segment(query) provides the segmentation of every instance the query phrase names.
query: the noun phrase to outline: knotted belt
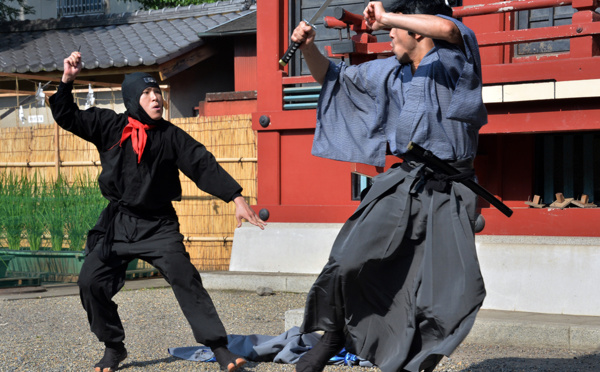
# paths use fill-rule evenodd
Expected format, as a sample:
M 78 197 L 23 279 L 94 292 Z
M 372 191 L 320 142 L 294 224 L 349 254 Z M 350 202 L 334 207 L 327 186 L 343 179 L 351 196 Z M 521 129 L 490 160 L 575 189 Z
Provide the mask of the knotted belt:
M 449 162 L 449 164 L 460 171 L 458 174 L 453 175 L 449 175 L 437 169 L 433 169 L 426 165 L 422 168 L 421 175 L 422 178 L 421 183 L 425 190 L 430 191 L 434 190 L 438 192 L 449 193 L 451 182 L 459 182 L 474 178 L 475 172 L 472 159 L 466 159 L 454 162 Z M 400 166 L 405 171 L 409 172 L 422 164 L 420 162 L 411 160 L 410 156 L 406 156 Z
M 487 190 L 478 184 L 470 177 L 466 177 L 466 174 L 456 166 L 439 158 L 430 151 L 423 148 L 416 143 L 410 142 L 407 148 L 407 152 L 405 156 L 415 158 L 420 162 L 424 164 L 427 168 L 432 169 L 435 173 L 439 173 L 447 175 L 444 182 L 450 183 L 449 178 L 455 176 L 457 177 L 453 180 L 462 184 L 497 208 L 509 218 L 514 212 L 500 200 Z

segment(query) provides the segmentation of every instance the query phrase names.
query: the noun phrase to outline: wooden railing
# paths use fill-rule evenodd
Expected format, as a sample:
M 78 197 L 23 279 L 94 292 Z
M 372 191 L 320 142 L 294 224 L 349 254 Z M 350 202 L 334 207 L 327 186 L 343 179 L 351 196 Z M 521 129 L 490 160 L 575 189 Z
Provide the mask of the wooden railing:
M 498 84 L 518 82 L 579 80 L 600 78 L 600 71 L 596 57 L 600 56 L 600 14 L 595 12 L 599 5 L 598 0 L 514 0 L 510 1 L 460 6 L 453 9 L 453 15 L 460 19 L 476 33 L 482 56 L 484 84 Z M 515 12 L 572 5 L 576 11 L 572 17 L 571 24 L 517 30 L 514 26 Z M 359 62 L 370 56 L 374 58 L 378 54 L 391 54 L 390 42 L 368 42 L 359 33 L 365 33 L 366 28 L 355 25 L 348 21 L 346 25 L 356 33 L 351 37 L 354 41 L 354 53 L 342 55 L 354 62 Z M 514 47 L 518 44 L 562 39 L 570 39 L 570 51 L 522 56 L 514 56 Z M 297 77 L 283 77 L 282 85 L 291 85 Z M 328 27 L 333 27 L 342 22 L 333 20 Z M 331 53 L 331 49 L 327 48 L 331 57 L 343 56 Z
M 464 23 L 473 29 L 476 33 L 482 56 L 484 84 L 496 84 L 535 81 L 560 81 L 594 79 L 600 77 L 600 71 L 597 67 L 598 61 L 595 57 L 600 55 L 599 41 L 600 37 L 600 15 L 594 11 L 598 6 L 598 0 L 515 0 L 487 4 L 463 6 L 454 9 L 454 16 L 462 18 Z M 572 5 L 575 11 L 571 19 L 571 24 L 516 30 L 514 24 L 517 11 Z M 569 50 L 562 52 L 516 56 L 514 52 L 515 46 L 522 43 L 529 43 L 562 39 L 569 39 Z M 492 30 L 485 24 L 494 23 L 498 24 L 497 30 Z

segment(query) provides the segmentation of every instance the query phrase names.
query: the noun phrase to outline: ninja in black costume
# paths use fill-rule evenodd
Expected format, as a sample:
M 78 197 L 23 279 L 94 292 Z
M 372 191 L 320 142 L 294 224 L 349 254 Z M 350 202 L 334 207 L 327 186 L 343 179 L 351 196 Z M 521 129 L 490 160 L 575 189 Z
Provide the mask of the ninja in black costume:
M 64 62 L 64 73 L 56 94 L 50 98 L 51 109 L 55 120 L 62 128 L 94 144 L 98 150 L 103 170 L 98 179 L 100 190 L 109 203 L 101 214 L 95 227 L 89 232 L 86 247 L 86 256 L 79 278 L 80 296 L 84 308 L 87 312 L 91 330 L 106 347 L 104 357 L 95 367 L 96 372 L 112 372 L 127 355 L 123 341 L 125 336 L 113 297 L 124 285 L 127 264 L 136 257 L 147 261 L 159 270 L 171 286 L 197 341 L 210 347 L 221 367 L 231 372 L 245 363 L 244 359 L 231 353 L 227 348 L 227 338 L 225 329 L 208 294 L 204 288 L 198 271 L 192 264 L 184 246 L 176 213 L 171 202 L 181 200 L 180 170 L 202 190 L 227 202 L 235 201 L 238 226 L 243 218 L 262 229 L 265 224 L 247 204 L 241 194 L 242 188 L 216 161 L 213 155 L 201 144 L 180 128 L 163 119 L 163 101 L 160 89 L 155 79 L 145 72 L 126 75 L 122 85 L 123 100 L 127 111 L 121 115 L 111 110 L 96 108 L 81 111 L 74 102 L 72 92 L 73 82 L 81 69 L 81 53 L 73 52 Z

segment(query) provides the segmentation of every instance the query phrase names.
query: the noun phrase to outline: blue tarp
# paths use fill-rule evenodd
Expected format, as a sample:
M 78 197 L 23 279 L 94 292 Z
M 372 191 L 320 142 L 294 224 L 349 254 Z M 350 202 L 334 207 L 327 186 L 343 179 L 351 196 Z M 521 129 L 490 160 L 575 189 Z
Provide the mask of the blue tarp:
M 315 345 L 319 340 L 321 335 L 317 333 L 300 334 L 298 327 L 294 327 L 278 336 L 252 335 L 228 335 L 228 347 L 230 351 L 245 358 L 250 361 L 261 362 L 272 362 L 290 364 L 295 364 L 303 354 Z M 214 356 L 210 348 L 203 346 L 194 346 L 192 347 L 183 347 L 169 348 L 168 351 L 173 356 L 187 360 L 202 362 L 215 362 Z M 329 362 L 333 364 L 344 364 L 348 365 L 373 366 L 370 362 L 364 360 L 343 350 Z

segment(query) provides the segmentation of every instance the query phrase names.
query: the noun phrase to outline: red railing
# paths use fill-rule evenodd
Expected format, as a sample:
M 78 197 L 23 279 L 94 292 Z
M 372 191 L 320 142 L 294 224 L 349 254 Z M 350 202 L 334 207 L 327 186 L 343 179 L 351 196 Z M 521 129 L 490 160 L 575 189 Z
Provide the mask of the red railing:
M 600 15 L 594 11 L 599 5 L 597 0 L 514 0 L 492 3 L 469 5 L 453 8 L 453 15 L 458 18 L 463 18 L 464 22 L 476 32 L 482 55 L 485 84 L 548 80 L 574 80 L 600 78 L 600 71 L 597 67 L 597 61 L 592 58 L 600 55 Z M 353 63 L 359 63 L 380 54 L 391 54 L 390 42 L 378 42 L 372 38 L 364 24 L 356 21 L 361 16 L 335 11 L 337 18 L 327 16 L 325 20 L 326 27 L 344 29 L 353 31 L 354 53 L 336 54 L 331 52 L 331 47 L 325 47 L 330 57 L 346 57 Z M 563 6 L 570 5 L 576 10 L 569 25 L 565 25 L 515 30 L 514 25 L 515 12 L 521 11 Z M 514 56 L 514 48 L 516 44 L 546 41 L 570 38 L 570 50 L 565 52 L 547 53 L 524 56 Z M 283 84 L 293 84 L 294 77 L 283 79 Z M 497 27 L 490 27 L 490 17 L 494 17 L 491 23 Z
M 574 2 L 571 0 L 516 0 L 514 1 L 506 1 L 494 3 L 469 5 L 453 8 L 453 16 L 459 18 L 469 16 L 492 14 L 501 13 L 524 10 L 529 10 L 570 5 Z
M 480 47 L 496 45 L 505 45 L 526 42 L 530 42 L 568 38 L 588 37 L 600 34 L 600 15 L 593 11 L 599 6 L 596 0 L 581 1 L 565 0 L 515 0 L 488 4 L 482 4 L 458 7 L 453 9 L 453 15 L 458 18 L 507 13 L 513 13 L 517 11 L 538 9 L 571 5 L 577 11 L 573 16 L 571 25 L 567 25 L 528 29 L 516 30 L 509 29 L 496 32 L 482 33 L 477 34 Z M 583 52 L 584 54 L 597 55 L 598 49 Z

